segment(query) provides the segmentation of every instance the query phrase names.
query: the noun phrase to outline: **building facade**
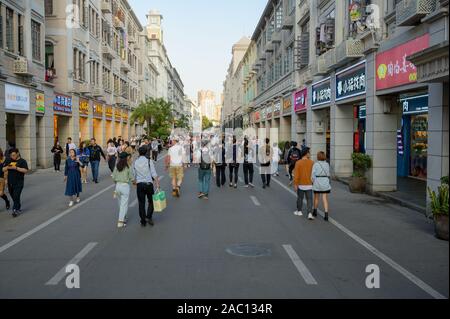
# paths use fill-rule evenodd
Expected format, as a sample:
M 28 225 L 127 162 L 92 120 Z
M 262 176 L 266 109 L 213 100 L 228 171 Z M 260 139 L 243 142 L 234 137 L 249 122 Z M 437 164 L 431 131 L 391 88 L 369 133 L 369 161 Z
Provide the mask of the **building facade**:
M 198 95 L 197 104 L 200 110 L 200 116 L 202 117 L 204 116 L 211 120 L 214 118 L 214 113 L 215 107 L 217 103 L 216 98 L 216 94 L 212 91 L 207 90 L 203 90 L 198 92 Z
M 245 56 L 239 67 L 243 73 L 243 79 L 236 79 L 233 85 L 241 86 L 245 93 L 242 104 L 247 106 L 248 126 L 256 128 L 279 128 L 279 141 L 294 140 L 301 143 L 304 138 L 314 154 L 325 150 L 335 177 L 350 177 L 353 172 L 352 152 L 363 152 L 371 156 L 374 164 L 367 175 L 370 191 L 396 191 L 400 179 L 408 181 L 418 178 L 434 189 L 442 176 L 448 175 L 448 90 L 444 90 L 448 83 L 448 1 L 394 0 L 363 0 L 355 1 L 311 0 L 284 1 L 271 0 L 264 11 Z M 230 126 L 228 118 L 223 118 L 223 126 Z M 224 95 L 231 95 L 226 88 Z

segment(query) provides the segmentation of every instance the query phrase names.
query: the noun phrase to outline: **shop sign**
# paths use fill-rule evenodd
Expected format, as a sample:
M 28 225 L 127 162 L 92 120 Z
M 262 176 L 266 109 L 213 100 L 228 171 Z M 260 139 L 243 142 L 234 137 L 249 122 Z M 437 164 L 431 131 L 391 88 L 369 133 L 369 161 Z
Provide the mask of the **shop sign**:
M 42 93 L 36 93 L 36 113 L 41 114 L 45 114 L 45 95 Z
M 115 108 L 114 111 L 115 118 L 116 122 L 120 122 L 121 120 L 121 115 L 122 113 L 120 109 L 119 108 Z
M 257 110 L 254 114 L 254 122 L 260 122 L 261 116 L 260 112 L 258 111 Z
M 420 95 L 422 96 L 407 97 L 409 98 L 400 99 L 400 101 L 404 115 L 411 114 L 427 113 L 428 111 L 428 95 Z
M 261 110 L 261 119 L 262 121 L 266 120 L 266 116 L 267 110 L 268 109 L 264 108 Z
M 283 109 L 285 114 L 290 113 L 292 108 L 292 98 L 290 97 L 288 98 L 283 99 Z
M 10 110 L 14 111 L 29 112 L 30 110 L 30 96 L 29 89 L 14 85 L 9 84 L 5 84 L 5 108 L 8 112 Z
M 266 112 L 266 117 L 267 119 L 271 119 L 272 117 L 273 105 L 271 105 L 267 107 Z
M 99 103 L 95 102 L 94 101 L 93 111 L 94 117 L 101 118 L 103 117 L 103 105 Z
M 367 106 L 363 105 L 358 108 L 358 118 L 361 119 L 365 119 L 366 117 L 366 107 Z
M 54 103 L 53 104 L 53 108 L 55 112 L 60 112 L 70 114 L 72 114 L 72 98 L 68 96 L 62 95 L 55 95 Z
M 407 57 L 413 54 L 423 50 L 429 47 L 430 35 L 425 35 L 399 46 L 376 55 L 376 89 L 381 90 L 400 86 L 417 82 L 417 70 L 414 64 L 406 60 Z
M 279 100 L 274 103 L 274 116 L 279 116 L 281 111 L 281 106 L 282 102 L 283 101 Z
M 307 88 L 305 88 L 299 91 L 294 94 L 295 108 L 295 112 L 299 112 L 306 111 L 307 107 Z
M 403 134 L 401 129 L 399 130 L 397 130 L 397 149 L 398 155 L 402 156 L 404 155 L 404 151 Z
M 366 61 L 362 61 L 356 65 L 336 73 L 336 101 L 342 100 L 348 98 L 366 94 Z
M 89 102 L 88 100 L 80 99 L 79 104 L 79 111 L 81 116 L 88 116 L 89 114 Z
M 111 120 L 113 116 L 113 107 L 108 105 L 105 108 L 105 115 L 106 119 Z
M 330 77 L 327 78 L 316 83 L 312 85 L 312 107 L 316 107 L 320 105 L 326 104 L 331 102 L 331 84 Z

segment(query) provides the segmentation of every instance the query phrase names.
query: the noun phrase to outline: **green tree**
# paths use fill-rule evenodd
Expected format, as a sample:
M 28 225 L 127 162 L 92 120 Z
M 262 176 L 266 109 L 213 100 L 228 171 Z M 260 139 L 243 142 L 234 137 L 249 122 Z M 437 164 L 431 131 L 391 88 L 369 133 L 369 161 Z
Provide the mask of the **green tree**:
M 205 116 L 203 116 L 202 119 L 202 130 L 205 130 L 210 128 L 213 127 L 213 123 Z
M 149 138 L 159 138 L 166 139 L 170 134 L 174 121 L 172 113 L 172 103 L 168 102 L 161 98 L 159 99 L 151 98 L 141 103 L 132 113 L 129 120 L 133 123 L 136 119 L 141 125 L 146 124 L 146 133 Z
M 177 128 L 188 129 L 189 127 L 190 122 L 188 117 L 186 115 L 182 115 L 179 119 L 175 121 L 175 127 Z

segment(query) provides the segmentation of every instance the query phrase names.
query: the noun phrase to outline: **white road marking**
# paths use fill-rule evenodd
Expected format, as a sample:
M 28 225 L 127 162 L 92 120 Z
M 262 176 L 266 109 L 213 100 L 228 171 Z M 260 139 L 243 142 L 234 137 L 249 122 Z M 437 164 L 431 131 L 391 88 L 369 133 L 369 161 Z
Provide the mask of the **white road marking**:
M 303 262 L 297 254 L 291 245 L 283 245 L 283 247 L 286 251 L 295 266 L 305 281 L 307 285 L 317 285 L 317 282 L 311 273 Z
M 19 243 L 48 226 L 65 216 L 76 210 L 84 205 L 100 196 L 106 192 L 111 190 L 115 185 L 113 184 L 99 192 L 84 200 L 74 206 L 55 216 L 50 219 L 18 237 L 10 242 L 0 247 L 0 253 L 4 252 L 8 249 Z
M 349 230 L 334 219 L 330 218 L 329 220 L 331 224 L 332 224 L 354 240 L 393 268 L 421 289 L 427 293 L 431 296 L 436 299 L 448 299 L 419 278 L 411 273 L 389 257 L 380 251 L 358 236 Z M 289 188 L 281 182 L 274 178 L 272 179 L 283 188 L 295 196 L 297 196 L 294 190 Z M 324 212 L 319 210 L 319 213 L 324 217 Z
M 251 199 L 255 205 L 256 206 L 261 206 L 260 202 L 258 200 L 255 196 L 250 196 Z
M 99 243 L 91 242 L 93 243 L 90 243 L 84 248 L 71 260 L 63 267 L 58 271 L 55 276 L 48 281 L 45 285 L 55 286 L 58 285 L 61 280 L 67 275 L 66 270 L 67 265 L 78 265 L 81 260 Z

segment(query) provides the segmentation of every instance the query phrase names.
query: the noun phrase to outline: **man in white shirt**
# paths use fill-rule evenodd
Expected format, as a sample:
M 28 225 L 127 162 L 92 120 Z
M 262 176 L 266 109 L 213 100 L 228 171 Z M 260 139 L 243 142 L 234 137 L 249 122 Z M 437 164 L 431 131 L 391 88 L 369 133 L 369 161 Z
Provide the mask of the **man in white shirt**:
M 173 138 L 172 145 L 169 150 L 168 155 L 165 162 L 166 166 L 166 170 L 169 170 L 169 174 L 172 180 L 172 189 L 173 187 L 172 195 L 175 197 L 180 197 L 180 190 L 182 182 L 184 177 L 183 156 L 183 147 L 177 142 L 179 142 L 177 138 Z
M 156 163 L 158 156 L 158 152 L 159 144 L 157 140 L 155 139 L 154 138 L 151 144 L 151 153 L 153 161 L 155 161 Z
M 152 198 L 155 192 L 155 190 L 159 188 L 159 179 L 153 161 L 146 157 L 147 147 L 139 147 L 139 158 L 134 163 L 132 169 L 134 179 L 134 183 L 137 187 L 137 194 L 139 205 L 139 213 L 141 220 L 141 224 L 144 228 L 147 224 L 154 225 L 153 218 L 154 207 Z M 146 197 L 148 202 L 148 209 L 146 213 Z
M 66 147 L 66 154 L 68 158 L 69 154 L 69 151 L 73 149 L 76 150 L 77 148 L 77 146 L 72 142 L 72 138 L 70 136 L 67 140 Z

